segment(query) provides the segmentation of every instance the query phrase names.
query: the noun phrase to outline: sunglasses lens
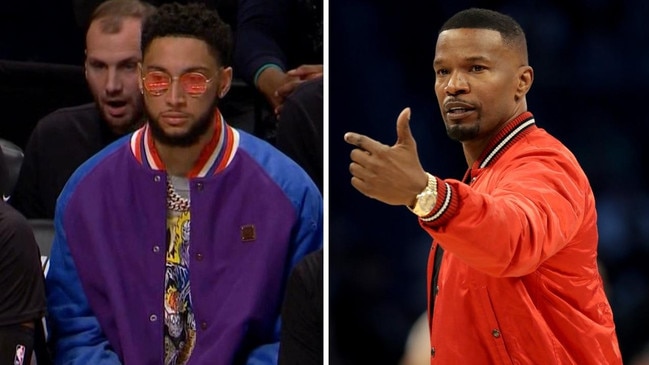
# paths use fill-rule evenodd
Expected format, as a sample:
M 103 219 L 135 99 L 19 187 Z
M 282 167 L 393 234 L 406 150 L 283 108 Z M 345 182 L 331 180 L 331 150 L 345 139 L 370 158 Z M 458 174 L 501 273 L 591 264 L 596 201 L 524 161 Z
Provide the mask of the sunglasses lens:
M 195 96 L 203 94 L 207 89 L 207 77 L 200 73 L 194 72 L 184 74 L 180 77 L 180 81 L 186 93 L 190 95 Z
M 170 77 L 162 72 L 149 72 L 145 77 L 143 81 L 144 87 L 150 94 L 158 96 L 161 95 L 167 91 L 170 85 Z

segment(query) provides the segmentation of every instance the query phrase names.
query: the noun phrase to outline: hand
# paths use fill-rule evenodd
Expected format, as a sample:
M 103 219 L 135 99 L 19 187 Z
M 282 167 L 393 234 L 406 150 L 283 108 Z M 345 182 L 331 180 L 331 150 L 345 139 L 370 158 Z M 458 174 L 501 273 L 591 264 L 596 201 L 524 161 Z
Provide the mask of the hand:
M 405 108 L 400 114 L 396 122 L 397 142 L 392 146 L 385 145 L 366 136 L 351 132 L 345 133 L 344 138 L 347 143 L 354 145 L 359 148 L 353 149 L 350 155 L 352 161 L 348 169 L 352 175 L 351 184 L 359 191 L 365 195 L 391 205 L 403 205 L 412 206 L 418 194 L 426 187 L 428 180 L 426 173 L 421 165 L 417 152 L 416 142 L 409 127 L 409 121 L 411 113 L 410 108 Z
M 296 76 L 290 76 L 279 68 L 273 67 L 269 67 L 260 73 L 257 83 L 257 88 L 265 97 L 272 109 L 274 109 L 281 105 L 284 101 L 284 97 L 278 94 L 277 90 L 287 84 L 295 82 L 299 82 L 299 78 Z
M 315 79 L 319 77 L 323 77 L 323 64 L 317 64 L 315 65 L 302 65 L 294 69 L 288 71 L 286 74 L 291 79 L 286 79 L 286 82 L 275 90 L 275 95 L 281 102 L 274 108 L 274 112 L 278 117 L 280 116 L 284 100 L 302 83 L 309 80 Z
M 315 65 L 302 65 L 292 70 L 290 70 L 286 73 L 290 76 L 294 76 L 298 77 L 302 81 L 310 80 L 315 78 L 323 76 L 323 64 L 317 64 Z

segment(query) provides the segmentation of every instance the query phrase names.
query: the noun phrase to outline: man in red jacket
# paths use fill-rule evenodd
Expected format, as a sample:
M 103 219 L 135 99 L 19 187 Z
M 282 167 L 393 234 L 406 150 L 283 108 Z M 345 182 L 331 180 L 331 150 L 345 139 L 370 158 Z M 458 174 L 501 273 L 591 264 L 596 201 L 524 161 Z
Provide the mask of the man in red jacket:
M 425 171 L 418 159 L 416 144 L 409 128 L 410 108 L 404 109 L 397 119 L 397 143 L 389 146 L 355 133 L 345 133 L 345 140 L 356 147 L 351 153 L 351 184 L 362 193 L 391 205 L 405 205 L 418 217 L 420 224 L 433 238 L 428 267 L 428 292 L 431 364 L 622 364 L 612 313 L 597 266 L 597 218 L 594 196 L 586 176 L 572 153 L 560 142 L 535 124 L 534 116 L 528 111 L 525 97 L 533 82 L 533 70 L 529 65 L 524 31 L 514 19 L 498 12 L 475 8 L 458 12 L 442 26 L 437 41 L 434 62 L 436 94 L 448 136 L 462 143 L 468 169 L 463 180 L 443 179 Z

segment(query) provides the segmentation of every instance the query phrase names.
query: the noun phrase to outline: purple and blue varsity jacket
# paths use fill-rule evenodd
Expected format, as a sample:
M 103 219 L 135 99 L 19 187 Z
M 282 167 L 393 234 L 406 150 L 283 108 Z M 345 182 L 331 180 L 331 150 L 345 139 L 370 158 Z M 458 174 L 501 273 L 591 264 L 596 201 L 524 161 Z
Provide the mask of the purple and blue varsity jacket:
M 47 279 L 49 337 L 54 346 L 56 364 L 102 365 L 107 364 L 145 365 L 163 364 L 164 354 L 163 342 L 166 229 L 166 171 L 158 166 L 147 141 L 147 126 L 111 144 L 80 166 L 67 183 L 57 202 L 55 221 L 56 230 Z M 188 365 L 205 364 L 276 364 L 280 329 L 280 307 L 289 271 L 306 254 L 322 247 L 323 234 L 322 197 L 314 183 L 300 167 L 265 141 L 228 126 L 221 118 L 217 118 L 220 128 L 213 152 L 204 157 L 204 164 L 190 180 L 191 216 L 189 276 L 197 336 Z

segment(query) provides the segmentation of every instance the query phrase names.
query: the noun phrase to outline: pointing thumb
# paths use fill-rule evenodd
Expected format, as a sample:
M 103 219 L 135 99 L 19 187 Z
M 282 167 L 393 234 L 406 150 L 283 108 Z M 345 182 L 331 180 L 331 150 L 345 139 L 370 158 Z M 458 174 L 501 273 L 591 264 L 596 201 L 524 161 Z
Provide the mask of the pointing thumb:
M 399 115 L 397 121 L 396 125 L 397 133 L 397 144 L 402 144 L 409 145 L 416 144 L 413 136 L 409 125 L 411 113 L 410 107 L 405 107 Z

